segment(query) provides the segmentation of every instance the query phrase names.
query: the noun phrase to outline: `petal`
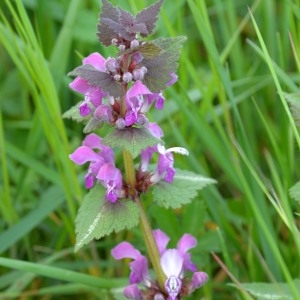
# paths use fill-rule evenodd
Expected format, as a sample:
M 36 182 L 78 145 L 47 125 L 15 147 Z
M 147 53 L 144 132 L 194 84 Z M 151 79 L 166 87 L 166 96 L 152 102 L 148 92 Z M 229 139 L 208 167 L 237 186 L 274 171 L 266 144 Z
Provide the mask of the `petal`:
M 180 239 L 177 244 L 177 248 L 180 253 L 184 253 L 193 248 L 197 245 L 197 241 L 195 237 L 189 234 L 184 234 Z
M 162 130 L 157 123 L 149 123 L 147 126 L 147 128 L 154 137 L 159 138 L 163 137 L 164 135 Z
M 191 285 L 190 289 L 191 289 L 190 293 L 192 292 L 196 289 L 200 287 L 205 284 L 208 280 L 208 275 L 204 272 L 195 272 L 193 275 L 191 283 Z
M 129 264 L 130 266 L 131 271 L 130 276 L 130 280 L 129 280 L 131 284 L 135 283 L 139 283 L 143 282 L 146 286 L 147 285 L 149 281 L 148 266 L 148 262 L 145 256 L 140 255 L 137 259 L 133 261 Z
M 79 110 L 80 116 L 84 117 L 90 114 L 91 113 L 91 109 L 90 108 L 86 102 L 84 102 L 79 106 Z
M 183 263 L 183 259 L 178 250 L 176 249 L 167 249 L 162 255 L 160 261 L 161 266 L 164 272 L 168 278 L 172 276 L 180 277 L 179 276 L 180 274 L 182 269 Z
M 105 65 L 104 65 L 106 60 L 105 59 L 103 56 L 96 52 L 95 52 L 91 54 L 90 55 L 83 59 L 83 64 L 89 64 L 93 66 L 100 71 L 106 72 L 105 71 Z
M 85 94 L 90 88 L 89 84 L 88 84 L 87 80 L 85 80 L 78 76 L 69 84 L 69 87 L 73 90 L 80 93 Z
M 182 284 L 181 280 L 175 276 L 171 276 L 166 280 L 165 285 L 166 292 L 169 294 L 169 298 L 167 299 L 176 300 L 177 298 L 177 296 L 181 290 Z
M 89 189 L 93 187 L 94 185 L 94 176 L 92 174 L 88 173 L 87 173 L 85 177 L 85 185 L 87 189 Z
M 84 138 L 83 145 L 84 145 L 91 148 L 97 149 L 101 149 L 102 145 L 101 141 L 103 140 L 97 135 L 93 133 L 92 133 L 88 135 Z
M 100 180 L 107 181 L 111 180 L 116 181 L 116 185 L 120 186 L 119 185 L 119 183 L 122 179 L 122 176 L 120 170 L 110 163 L 105 163 L 99 171 L 96 177 L 96 178 Z
M 125 287 L 123 292 L 125 297 L 129 299 L 138 300 L 142 300 L 142 294 L 141 290 L 136 286 L 138 285 L 130 285 L 126 287 Z
M 161 255 L 166 249 L 166 247 L 170 239 L 162 230 L 158 229 L 153 231 L 154 238 L 156 242 L 158 249 Z
M 178 79 L 178 77 L 175 73 L 171 73 L 170 75 L 171 79 L 166 85 L 166 86 L 170 86 L 174 84 Z
M 121 243 L 111 250 L 111 255 L 117 260 L 128 258 L 136 259 L 142 256 L 140 252 L 132 246 L 133 245 L 127 242 L 121 242 Z
M 74 162 L 79 165 L 81 165 L 89 161 L 96 161 L 100 158 L 99 157 L 91 148 L 84 146 L 80 146 L 71 154 L 69 156 L 70 159 Z
M 127 99 L 141 95 L 148 94 L 152 94 L 146 86 L 140 81 L 136 81 L 131 87 L 128 91 L 126 95 L 126 97 Z

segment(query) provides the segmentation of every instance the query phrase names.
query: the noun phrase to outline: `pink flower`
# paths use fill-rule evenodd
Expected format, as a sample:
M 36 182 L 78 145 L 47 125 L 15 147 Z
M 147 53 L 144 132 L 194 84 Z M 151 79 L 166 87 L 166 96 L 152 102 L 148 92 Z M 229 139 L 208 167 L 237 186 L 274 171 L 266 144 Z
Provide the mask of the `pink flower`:
M 119 198 L 123 198 L 122 177 L 120 170 L 115 167 L 114 160 L 114 154 L 112 149 L 108 146 L 102 144 L 102 139 L 98 136 L 93 133 L 86 136 L 85 140 L 83 142 L 82 146 L 79 147 L 69 156 L 72 161 L 79 165 L 89 162 L 89 166 L 88 171 L 85 177 L 85 184 L 87 189 L 91 188 L 94 186 L 96 178 L 107 190 L 106 197 L 109 201 L 114 202 Z
M 87 80 L 82 79 L 79 75 L 69 84 L 70 88 L 79 93 L 84 94 L 85 98 L 79 108 L 80 114 L 82 117 L 89 115 L 92 111 L 92 109 L 96 108 L 102 104 L 102 98 L 107 94 L 102 91 L 101 87 L 95 87 L 88 84 Z M 87 57 L 83 59 L 83 65 L 88 64 L 93 66 L 100 71 L 105 72 L 105 60 L 100 54 L 95 52 L 91 54 Z
M 111 253 L 114 258 L 118 260 L 126 258 L 130 258 L 134 260 L 129 264 L 131 271 L 129 281 L 131 285 L 127 286 L 124 290 L 124 295 L 129 299 L 135 299 L 133 300 L 143 299 L 143 295 L 151 294 L 151 296 L 154 292 L 157 299 L 170 300 L 176 300 L 182 290 L 188 291 L 189 294 L 204 284 L 208 279 L 208 275 L 203 272 L 197 272 L 196 266 L 192 263 L 189 250 L 197 245 L 196 239 L 191 234 L 184 234 L 178 242 L 176 249 L 167 249 L 166 247 L 170 239 L 164 232 L 158 229 L 153 231 L 154 236 L 159 252 L 161 256 L 160 261 L 161 267 L 167 278 L 165 285 L 165 289 L 168 294 L 166 299 L 164 295 L 164 291 L 160 291 L 158 285 L 153 281 L 150 278 L 148 270 L 148 262 L 146 257 L 144 256 L 128 242 L 122 242 L 114 248 L 112 249 Z M 184 277 L 186 271 L 193 271 L 192 280 L 188 282 Z M 141 283 L 145 286 L 146 290 L 142 290 L 135 284 L 139 284 Z

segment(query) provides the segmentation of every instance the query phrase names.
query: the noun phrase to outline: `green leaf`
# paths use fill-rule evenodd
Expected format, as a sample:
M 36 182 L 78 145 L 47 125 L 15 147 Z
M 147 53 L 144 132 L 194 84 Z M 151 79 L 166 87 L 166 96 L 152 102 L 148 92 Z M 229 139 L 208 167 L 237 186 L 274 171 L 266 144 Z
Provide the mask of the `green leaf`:
M 71 119 L 77 122 L 81 122 L 86 120 L 88 118 L 80 116 L 79 107 L 82 103 L 82 101 L 80 101 L 74 106 L 73 106 L 62 115 L 62 117 L 67 119 Z
M 145 85 L 149 88 L 151 92 L 158 92 L 163 90 L 167 88 L 167 84 L 172 78 L 170 73 L 175 73 L 178 67 L 178 60 L 180 55 L 180 51 L 183 43 L 187 38 L 184 36 L 180 36 L 173 38 L 160 38 L 151 42 L 162 50 L 159 55 L 158 55 L 153 58 L 146 58 L 142 60 L 143 65 L 147 68 L 147 72 L 144 78 Z
M 290 188 L 289 192 L 291 197 L 295 200 L 300 203 L 300 181 L 295 184 L 295 185 Z
M 88 122 L 85 127 L 84 126 L 83 132 L 86 134 L 90 133 L 95 130 L 102 127 L 103 125 L 103 121 L 100 120 L 94 117 L 92 117 Z
M 103 143 L 111 147 L 116 147 L 123 148 L 130 152 L 133 158 L 137 157 L 141 152 L 145 148 L 156 145 L 160 143 L 163 144 L 162 140 L 158 139 L 151 134 L 146 128 L 138 128 L 130 127 L 132 128 L 117 129 L 108 134 L 104 139 L 103 137 Z
M 291 290 L 290 288 L 291 284 L 285 283 L 244 283 L 246 284 L 242 284 L 242 287 L 246 289 L 249 293 L 256 297 L 260 300 L 265 299 L 287 300 L 291 300 L 295 299 L 294 295 Z M 296 279 L 292 281 L 298 291 L 298 295 L 300 295 L 300 279 Z
M 174 208 L 172 209 L 180 208 L 182 205 L 190 203 L 193 198 L 196 197 L 198 191 L 210 184 L 216 183 L 217 182 L 213 179 L 198 175 L 192 172 L 177 169 L 175 175 L 174 180 L 171 184 L 164 181 L 162 181 L 155 185 L 154 186 L 152 191 L 154 200 L 157 204 L 166 208 Z
M 300 124 L 300 93 L 283 93 L 284 96 L 287 102 L 289 103 L 291 110 L 293 118 L 294 118 L 297 125 L 298 127 Z
M 79 250 L 84 245 L 95 239 L 99 239 L 114 232 L 118 232 L 122 230 L 131 228 L 138 225 L 139 221 L 139 211 L 137 205 L 130 200 L 120 200 L 114 203 L 104 200 L 105 190 L 102 186 L 98 184 L 86 195 L 82 204 L 79 210 L 75 221 L 76 225 L 76 239 L 75 252 Z

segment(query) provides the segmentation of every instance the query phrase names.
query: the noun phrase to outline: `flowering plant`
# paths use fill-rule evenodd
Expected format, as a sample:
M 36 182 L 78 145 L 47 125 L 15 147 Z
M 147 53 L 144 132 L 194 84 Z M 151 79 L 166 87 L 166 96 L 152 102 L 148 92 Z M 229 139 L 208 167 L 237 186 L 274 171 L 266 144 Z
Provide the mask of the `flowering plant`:
M 113 6 L 106 0 L 102 0 L 102 7 L 98 24 L 98 40 L 105 46 L 117 47 L 118 51 L 116 57 L 104 58 L 100 53 L 92 53 L 82 61 L 81 65 L 68 74 L 76 77 L 69 86 L 75 91 L 84 95 L 84 99 L 63 115 L 84 124 L 83 132 L 87 135 L 82 144 L 69 157 L 78 165 L 89 164 L 85 179 L 85 186 L 89 190 L 79 210 L 76 220 L 77 241 L 75 247 L 76 251 L 91 241 L 121 230 L 129 229 L 141 223 L 143 235 L 156 276 L 156 280 L 151 280 L 148 271 L 148 259 L 129 243 L 123 242 L 111 250 L 115 260 L 127 257 L 134 259 L 131 264 L 130 286 L 125 288 L 124 295 L 130 299 L 178 299 L 189 294 L 206 282 L 207 278 L 206 273 L 196 271 L 196 266 L 192 263 L 188 250 L 196 246 L 197 242 L 193 236 L 186 234 L 179 241 L 176 249 L 165 249 L 170 238 L 160 230 L 152 231 L 141 201 L 141 194 L 152 194 L 154 203 L 167 208 L 178 208 L 190 202 L 203 187 L 216 181 L 187 171 L 179 170 L 174 167 L 174 154 L 188 155 L 188 151 L 180 147 L 165 148 L 162 138 L 163 132 L 159 125 L 150 121 L 147 114 L 153 105 L 157 109 L 163 109 L 165 100 L 162 92 L 178 80 L 176 73 L 181 46 L 186 38 L 182 36 L 173 38 L 161 38 L 151 41 L 142 40 L 153 32 L 163 0 L 161 0 L 141 11 L 135 16 L 124 10 Z M 111 132 L 102 138 L 95 133 L 105 124 L 112 128 Z M 123 164 L 117 166 L 114 153 L 115 149 L 121 149 L 123 156 Z M 185 277 L 186 270 L 193 272 L 192 278 L 189 282 Z M 147 290 L 140 290 L 137 283 L 143 283 Z M 156 156 L 156 166 L 150 163 Z

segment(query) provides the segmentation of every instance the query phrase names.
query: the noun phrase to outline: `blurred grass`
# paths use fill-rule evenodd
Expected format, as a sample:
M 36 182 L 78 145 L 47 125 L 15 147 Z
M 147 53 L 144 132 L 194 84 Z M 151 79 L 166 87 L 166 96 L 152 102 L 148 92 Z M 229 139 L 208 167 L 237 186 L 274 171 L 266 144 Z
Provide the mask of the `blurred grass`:
M 289 188 L 299 181 L 299 133 L 283 94 L 299 93 L 300 21 L 300 0 L 272 0 L 241 1 L 227 0 L 165 0 L 155 36 L 187 35 L 188 39 L 183 48 L 179 70 L 179 82 L 165 93 L 167 101 L 165 111 L 151 111 L 153 122 L 158 119 L 165 132 L 166 145 L 187 147 L 190 151 L 190 157 L 176 157 L 176 166 L 204 174 L 218 180 L 218 185 L 205 189 L 192 204 L 174 212 L 148 204 L 148 211 L 155 228 L 160 227 L 171 237 L 173 246 L 185 231 L 197 236 L 200 245 L 192 251 L 195 262 L 210 275 L 210 281 L 190 299 L 251 299 L 245 294 L 226 284 L 232 282 L 229 272 L 239 282 L 288 282 L 295 299 L 299 299 L 292 278 L 299 277 L 300 263 L 299 219 L 296 214 L 300 206 L 289 197 Z M 69 90 L 67 72 L 81 63 L 79 55 L 85 56 L 96 50 L 108 57 L 111 49 L 103 47 L 97 43 L 95 34 L 99 4 L 98 0 L 54 0 L 50 1 L 18 0 L 0 2 L 0 160 L 0 202 L 1 220 L 0 247 L 2 256 L 0 274 L 1 297 L 31 299 L 35 293 L 42 299 L 112 299 L 105 290 L 110 286 L 99 283 L 98 290 L 94 288 L 95 277 L 83 282 L 78 278 L 81 272 L 104 279 L 113 278 L 110 284 L 121 284 L 115 277 L 125 277 L 128 273 L 127 267 L 113 261 L 108 252 L 119 241 L 129 239 L 144 249 L 138 228 L 129 233 L 124 232 L 94 243 L 76 255 L 66 250 L 74 245 L 74 217 L 83 194 L 81 170 L 68 160 L 68 154 L 82 142 L 82 126 L 61 119 L 61 114 L 81 98 Z M 111 1 L 134 13 L 154 1 Z M 70 277 L 46 274 L 42 262 L 58 269 L 58 273 L 72 269 Z M 210 252 L 215 253 L 227 267 L 227 271 L 214 259 Z M 33 264 L 35 276 L 28 272 L 26 261 Z

